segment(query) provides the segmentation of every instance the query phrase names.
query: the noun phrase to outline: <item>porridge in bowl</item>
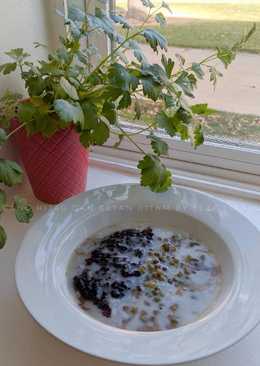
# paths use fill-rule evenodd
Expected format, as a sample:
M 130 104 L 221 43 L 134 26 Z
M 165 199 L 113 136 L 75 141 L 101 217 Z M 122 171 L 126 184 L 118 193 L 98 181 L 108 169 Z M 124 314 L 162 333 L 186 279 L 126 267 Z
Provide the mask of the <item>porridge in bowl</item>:
M 202 317 L 216 300 L 220 291 L 222 278 L 221 268 L 213 254 L 209 250 L 206 245 L 191 238 L 188 234 L 177 231 L 147 226 L 135 226 L 137 227 L 114 231 L 110 227 L 109 234 L 99 233 L 85 241 L 74 253 L 70 265 L 70 278 L 78 303 L 84 311 L 107 324 L 112 326 L 135 331 L 158 331 L 176 328 L 195 321 Z

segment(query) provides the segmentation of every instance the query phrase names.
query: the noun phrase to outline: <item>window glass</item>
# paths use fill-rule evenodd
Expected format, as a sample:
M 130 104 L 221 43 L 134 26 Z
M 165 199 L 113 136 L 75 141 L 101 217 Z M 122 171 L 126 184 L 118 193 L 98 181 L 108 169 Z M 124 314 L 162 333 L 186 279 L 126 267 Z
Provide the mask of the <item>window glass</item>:
M 215 90 L 207 77 L 199 83 L 195 93 L 194 103 L 208 103 L 210 107 L 216 110 L 215 114 L 203 118 L 204 129 L 207 135 L 239 143 L 260 143 L 260 5 L 260 1 L 232 0 L 202 0 L 186 2 L 178 0 L 167 0 L 173 11 L 171 15 L 165 8 L 161 10 L 167 19 L 167 25 L 161 27 L 155 22 L 150 22 L 149 28 L 160 28 L 160 32 L 167 37 L 169 46 L 168 51 L 168 56 L 175 57 L 176 53 L 184 56 L 187 64 L 191 62 L 198 62 L 210 55 L 216 47 L 230 46 L 241 38 L 250 28 L 255 21 L 257 25 L 256 31 L 244 48 L 237 56 L 235 60 L 227 69 L 217 61 L 218 70 L 224 75 L 218 79 Z M 116 9 L 117 13 L 124 15 L 132 26 L 138 26 L 143 22 L 147 11 L 140 0 L 116 0 Z M 155 104 L 150 101 L 143 100 L 142 106 L 145 112 L 142 123 L 149 123 L 160 108 L 160 104 Z M 148 46 L 142 45 L 148 60 L 156 62 L 160 60 Z M 130 109 L 122 113 L 121 119 L 131 120 L 136 113 Z M 161 1 L 153 0 L 154 5 L 160 5 Z

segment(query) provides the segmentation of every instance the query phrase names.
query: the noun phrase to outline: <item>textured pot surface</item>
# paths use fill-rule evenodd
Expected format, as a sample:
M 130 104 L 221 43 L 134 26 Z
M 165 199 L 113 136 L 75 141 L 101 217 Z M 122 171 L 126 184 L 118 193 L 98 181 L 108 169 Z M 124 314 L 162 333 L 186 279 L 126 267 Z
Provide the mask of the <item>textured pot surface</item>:
M 80 143 L 79 136 L 72 127 L 57 132 L 49 138 L 43 138 L 39 133 L 29 137 L 24 129 L 17 131 L 13 136 L 12 140 L 18 148 L 22 162 L 24 166 L 34 193 L 37 198 L 42 201 L 47 203 L 54 204 L 58 203 L 85 190 L 88 165 L 88 152 Z M 17 127 L 20 123 L 13 118 L 12 123 L 13 128 Z

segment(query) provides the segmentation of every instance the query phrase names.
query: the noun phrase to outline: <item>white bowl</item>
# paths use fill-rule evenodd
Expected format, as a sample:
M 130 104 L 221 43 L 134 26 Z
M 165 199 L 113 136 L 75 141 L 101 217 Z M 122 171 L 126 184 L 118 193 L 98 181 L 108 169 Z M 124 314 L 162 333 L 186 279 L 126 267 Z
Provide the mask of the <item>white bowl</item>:
M 174 188 L 166 193 L 156 194 L 135 184 L 124 184 L 104 187 L 92 190 L 70 199 L 52 209 L 30 228 L 23 242 L 16 261 L 16 280 L 19 293 L 25 305 L 35 319 L 48 331 L 66 343 L 84 352 L 107 359 L 134 364 L 169 364 L 180 363 L 202 358 L 224 349 L 233 344 L 250 332 L 260 322 L 260 270 L 259 259 L 260 251 L 258 230 L 245 217 L 222 201 L 211 196 L 194 190 L 183 188 Z M 177 329 L 153 332 L 135 332 L 112 327 L 93 318 L 81 309 L 75 301 L 67 275 L 68 264 L 73 252 L 85 239 L 101 229 L 113 225 L 119 226 L 127 222 L 131 226 L 138 222 L 159 226 L 172 226 L 189 233 L 197 239 L 207 244 L 216 257 L 222 267 L 223 277 L 221 292 L 217 300 L 199 320 Z

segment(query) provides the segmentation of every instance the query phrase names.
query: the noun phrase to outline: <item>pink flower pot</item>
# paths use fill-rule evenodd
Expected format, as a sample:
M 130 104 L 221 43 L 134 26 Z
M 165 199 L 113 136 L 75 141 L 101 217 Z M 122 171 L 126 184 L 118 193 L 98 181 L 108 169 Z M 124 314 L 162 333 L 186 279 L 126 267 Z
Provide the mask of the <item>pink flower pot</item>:
M 22 162 L 24 166 L 36 198 L 44 202 L 52 204 L 60 203 L 64 200 L 85 190 L 88 165 L 88 152 L 80 143 L 79 136 L 72 127 L 58 131 L 49 138 L 44 138 L 39 134 L 28 136 L 24 129 L 20 129 L 13 135 L 12 140 L 18 148 Z M 16 128 L 20 123 L 14 118 L 12 121 L 12 128 Z

